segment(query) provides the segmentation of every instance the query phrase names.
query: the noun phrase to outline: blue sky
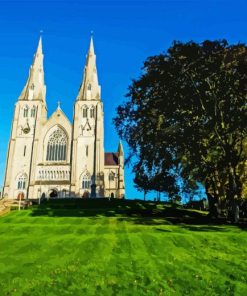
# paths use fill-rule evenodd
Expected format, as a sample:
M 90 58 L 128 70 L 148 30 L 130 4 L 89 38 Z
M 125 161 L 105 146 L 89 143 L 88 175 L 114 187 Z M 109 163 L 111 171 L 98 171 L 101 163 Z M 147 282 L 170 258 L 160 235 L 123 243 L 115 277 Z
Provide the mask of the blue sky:
M 81 82 L 86 53 L 89 45 L 90 33 L 93 29 L 99 79 L 102 89 L 102 99 L 104 103 L 105 119 L 105 151 L 117 150 L 118 138 L 111 119 L 116 115 L 116 107 L 124 101 L 127 90 L 132 78 L 137 78 L 140 74 L 140 70 L 144 61 L 147 57 L 165 51 L 171 44 L 173 40 L 187 41 L 194 40 L 198 42 L 208 39 L 219 39 L 226 38 L 230 43 L 246 42 L 247 34 L 247 0 L 185 0 L 141 1 L 134 0 L 116 1 L 74 1 L 62 0 L 24 1 L 0 0 L 0 114 L 1 118 L 0 167 L 0 187 L 3 183 L 6 155 L 14 107 L 16 101 L 26 81 L 30 65 L 37 46 L 40 30 L 43 30 L 43 42 L 45 77 L 47 88 L 47 100 L 49 115 L 54 111 L 59 99 L 62 108 L 70 120 L 72 119 L 73 105 Z M 126 168 L 126 196 L 130 198 L 142 198 L 143 194 L 137 191 L 134 187 L 131 168 Z M 128 146 L 124 143 L 125 154 L 128 154 Z

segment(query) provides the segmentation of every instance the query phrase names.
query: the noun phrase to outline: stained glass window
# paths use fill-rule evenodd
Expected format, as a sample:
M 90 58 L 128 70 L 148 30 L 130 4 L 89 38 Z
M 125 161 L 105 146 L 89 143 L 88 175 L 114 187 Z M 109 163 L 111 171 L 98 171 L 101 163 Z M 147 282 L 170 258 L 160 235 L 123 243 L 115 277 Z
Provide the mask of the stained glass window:
M 67 144 L 67 137 L 65 133 L 62 129 L 58 127 L 51 135 L 48 142 L 47 147 L 46 161 L 64 161 L 66 160 Z

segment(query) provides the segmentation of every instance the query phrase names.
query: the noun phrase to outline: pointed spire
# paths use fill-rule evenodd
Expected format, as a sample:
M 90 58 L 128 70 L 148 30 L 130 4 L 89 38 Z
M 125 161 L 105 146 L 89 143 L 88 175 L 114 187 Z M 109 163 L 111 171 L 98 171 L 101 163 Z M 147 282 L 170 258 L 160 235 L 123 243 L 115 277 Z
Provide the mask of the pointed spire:
M 83 80 L 79 90 L 79 93 L 77 97 L 77 100 L 100 100 L 100 87 L 98 83 L 98 79 L 96 65 L 96 56 L 94 51 L 94 47 L 93 38 L 91 35 L 90 42 L 86 60 L 86 64 L 84 70 Z
M 94 49 L 93 36 L 91 36 L 90 40 L 90 44 L 88 52 L 88 57 L 90 55 L 94 55 L 95 53 L 94 54 Z
M 37 49 L 33 59 L 33 62 L 31 66 L 29 71 L 29 75 L 25 86 L 19 98 L 19 100 L 41 100 L 45 102 L 46 88 L 44 81 L 44 79 L 43 58 L 44 58 L 42 50 L 42 40 L 41 36 L 40 36 Z
M 123 148 L 121 140 L 119 141 L 118 150 L 119 156 L 123 156 L 124 154 Z
M 40 36 L 38 44 L 38 47 L 36 53 L 36 57 L 38 55 L 42 55 L 43 54 L 42 51 L 42 36 Z
M 93 60 L 95 60 L 94 62 L 94 64 L 96 60 L 96 56 L 94 50 L 93 36 L 91 34 L 90 43 L 88 50 L 86 61 L 86 65 L 85 67 L 89 66 L 90 62 L 91 62 L 92 64 Z M 95 67 L 96 69 L 96 65 L 95 63 Z

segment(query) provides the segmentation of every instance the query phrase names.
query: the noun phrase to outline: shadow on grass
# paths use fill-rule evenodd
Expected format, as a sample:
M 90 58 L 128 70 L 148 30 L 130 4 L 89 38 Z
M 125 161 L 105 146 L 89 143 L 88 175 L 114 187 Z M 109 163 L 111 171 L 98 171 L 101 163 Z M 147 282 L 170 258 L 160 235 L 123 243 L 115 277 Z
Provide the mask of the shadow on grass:
M 172 230 L 163 229 L 157 228 L 156 229 L 157 231 L 164 232 L 172 232 Z
M 220 225 L 224 225 L 228 222 L 224 219 L 213 220 L 204 212 L 197 211 L 181 208 L 183 207 L 173 207 L 169 204 L 161 203 L 148 202 L 137 200 L 118 200 L 98 199 L 64 199 L 62 200 L 51 200 L 43 202 L 41 205 L 32 207 L 32 216 L 63 217 L 87 217 L 91 218 L 104 217 L 117 217 L 121 221 L 128 221 L 134 224 L 145 225 L 179 225 L 182 227 L 192 231 L 228 231 Z M 236 225 L 245 231 L 247 229 L 247 225 L 243 223 Z M 164 232 L 167 230 L 160 229 L 156 229 Z

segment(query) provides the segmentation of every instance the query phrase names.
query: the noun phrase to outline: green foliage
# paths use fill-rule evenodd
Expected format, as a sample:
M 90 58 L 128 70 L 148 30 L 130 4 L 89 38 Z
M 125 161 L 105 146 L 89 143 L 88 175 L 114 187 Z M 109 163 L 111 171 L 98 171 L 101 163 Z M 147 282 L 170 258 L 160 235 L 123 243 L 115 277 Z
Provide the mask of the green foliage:
M 244 147 L 247 131 L 247 49 L 244 44 L 230 45 L 225 40 L 221 41 L 205 41 L 200 44 L 192 42 L 185 43 L 175 42 L 166 54 L 162 54 L 148 58 L 144 64 L 143 73 L 139 79 L 133 81 L 129 88 L 128 99 L 123 105 L 118 107 L 116 117 L 114 121 L 119 134 L 130 145 L 131 153 L 137 157 L 135 168 L 140 170 L 151 179 L 158 174 L 162 174 L 165 179 L 168 175 L 175 180 L 176 176 L 170 173 L 177 171 L 182 164 L 181 176 L 187 180 L 191 185 L 197 181 L 204 183 L 207 178 L 210 187 L 215 189 L 215 194 L 226 196 L 227 192 L 231 196 L 236 195 L 241 196 L 243 184 L 238 167 L 246 161 L 247 151 Z
M 247 291 L 246 264 L 246 251 L 247 239 L 246 234 L 243 230 L 232 226 L 185 224 L 187 216 L 191 219 L 191 224 L 196 219 L 202 220 L 206 217 L 200 212 L 178 209 L 173 209 L 168 206 L 149 202 L 131 201 L 97 201 L 54 201 L 28 210 L 14 211 L 0 219 L 0 294 L 15 296 L 71 295 L 75 296 L 88 295 L 180 295 L 246 295 Z M 180 225 L 177 219 L 182 219 Z

